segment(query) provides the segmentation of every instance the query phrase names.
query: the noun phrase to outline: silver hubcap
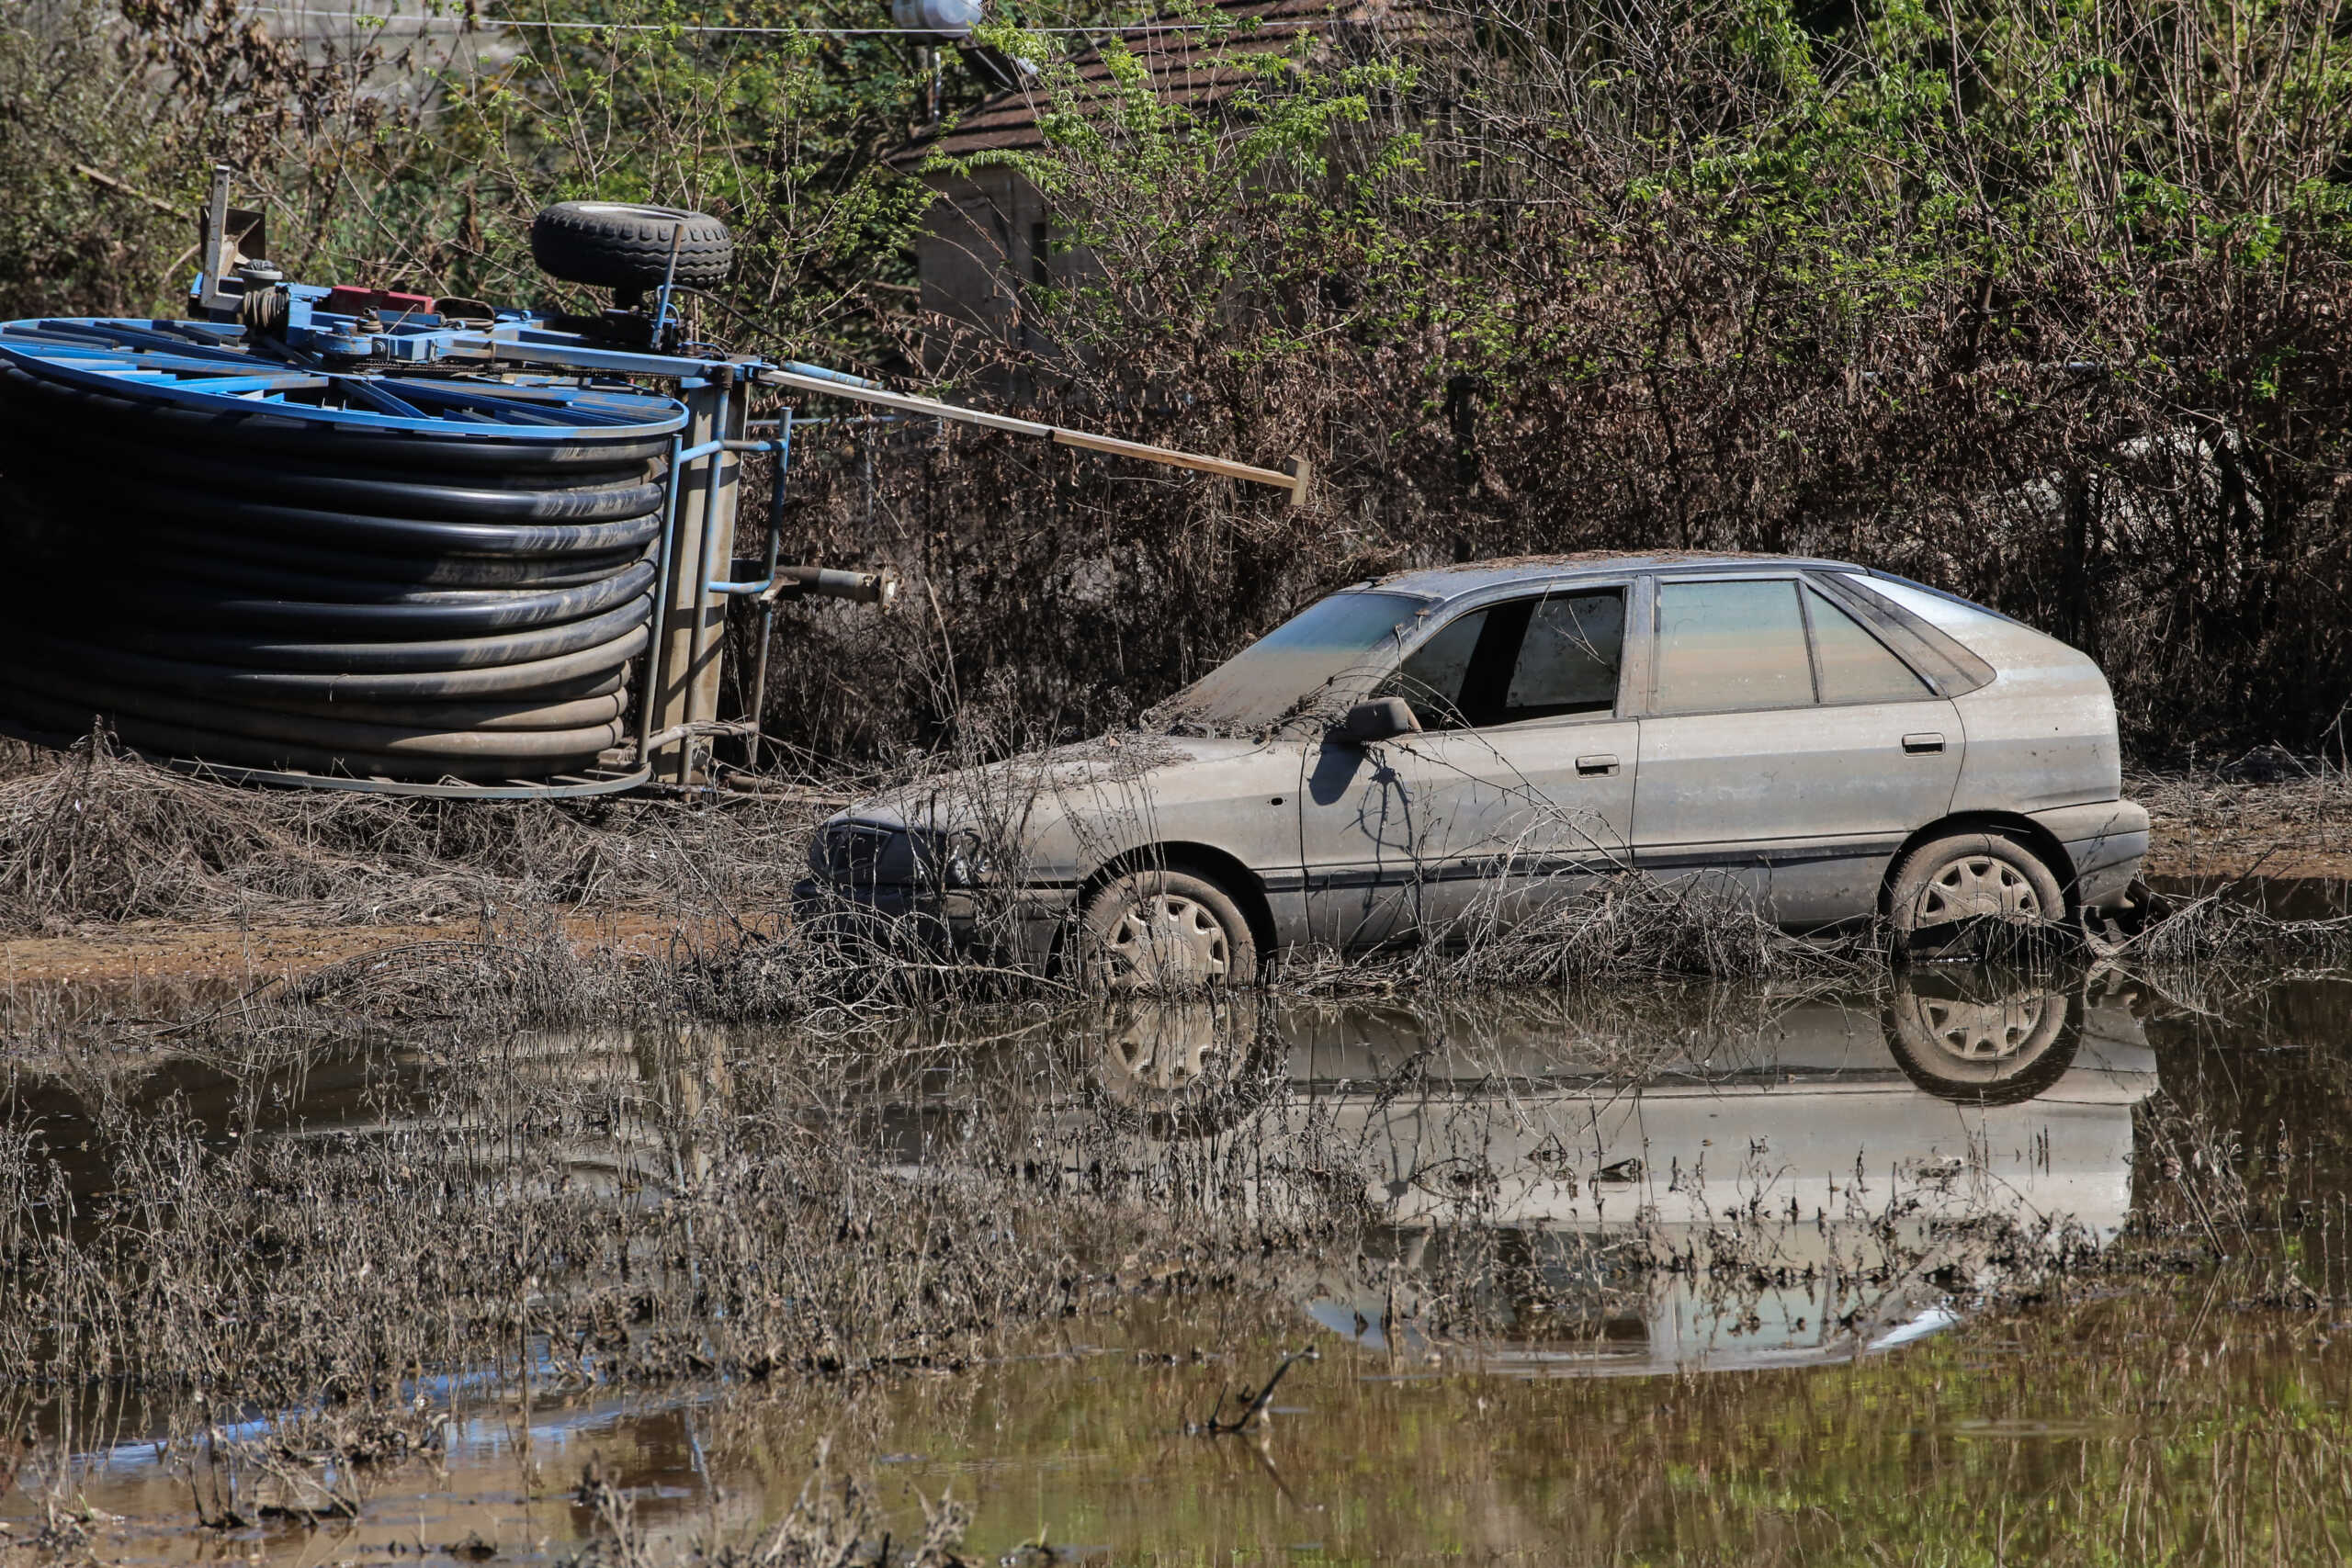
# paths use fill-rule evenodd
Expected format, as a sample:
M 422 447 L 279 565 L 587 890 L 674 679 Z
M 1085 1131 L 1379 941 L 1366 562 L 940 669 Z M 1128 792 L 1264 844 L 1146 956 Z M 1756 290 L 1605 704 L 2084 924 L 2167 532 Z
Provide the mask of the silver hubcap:
M 2063 1000 L 2045 995 L 2010 997 L 1993 1003 L 1918 998 L 1914 1015 L 1922 1031 L 1947 1056 L 1972 1063 L 1996 1063 L 2014 1055 L 2037 1035 L 2052 1004 L 2063 1005 Z
M 1155 1007 L 1108 1044 L 1108 1066 L 1114 1084 L 1155 1095 L 1179 1093 L 1201 1083 L 1227 1077 L 1230 1068 L 1216 1014 L 1204 1004 L 1164 1010 Z
M 1117 988 L 1172 991 L 1197 988 L 1227 976 L 1230 969 L 1229 940 L 1224 926 L 1205 906 L 1181 894 L 1157 893 L 1132 901 L 1100 940 L 1106 983 Z
M 1909 930 L 1984 917 L 2035 923 L 2045 918 L 2041 900 L 2030 881 L 2016 867 L 1990 853 L 1971 853 L 1956 857 L 1939 868 L 1914 897 L 1907 911 Z

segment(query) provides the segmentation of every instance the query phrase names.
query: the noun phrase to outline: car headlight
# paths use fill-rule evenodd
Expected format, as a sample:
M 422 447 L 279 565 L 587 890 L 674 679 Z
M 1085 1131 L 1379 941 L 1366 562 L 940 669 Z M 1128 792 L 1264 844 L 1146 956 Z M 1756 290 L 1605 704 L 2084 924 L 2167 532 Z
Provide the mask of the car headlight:
M 827 824 L 811 841 L 808 863 L 819 876 L 834 883 L 868 886 L 908 879 L 911 859 L 906 849 L 906 833 L 884 826 L 856 821 L 842 821 Z

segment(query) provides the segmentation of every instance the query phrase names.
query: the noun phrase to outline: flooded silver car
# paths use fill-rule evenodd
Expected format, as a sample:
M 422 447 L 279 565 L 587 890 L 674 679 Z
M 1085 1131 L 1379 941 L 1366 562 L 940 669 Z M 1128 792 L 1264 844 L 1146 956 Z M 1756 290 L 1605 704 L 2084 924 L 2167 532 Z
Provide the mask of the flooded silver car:
M 2116 715 L 2107 680 L 2090 658 L 1997 612 L 1904 579 L 1835 561 L 1746 555 L 1526 558 L 1402 572 L 1320 599 L 1162 706 L 1141 730 L 953 775 L 841 812 L 815 838 L 804 905 L 849 904 L 973 932 L 994 907 L 998 940 L 1030 961 L 1091 963 L 1114 985 L 1248 982 L 1274 951 L 1303 942 L 1350 950 L 1408 941 L 1454 941 L 1523 920 L 1616 874 L 1700 880 L 1732 890 L 1792 931 L 1883 919 L 1905 941 L 1984 918 L 2041 925 L 2126 908 L 2147 843 L 2148 816 L 2121 795 Z

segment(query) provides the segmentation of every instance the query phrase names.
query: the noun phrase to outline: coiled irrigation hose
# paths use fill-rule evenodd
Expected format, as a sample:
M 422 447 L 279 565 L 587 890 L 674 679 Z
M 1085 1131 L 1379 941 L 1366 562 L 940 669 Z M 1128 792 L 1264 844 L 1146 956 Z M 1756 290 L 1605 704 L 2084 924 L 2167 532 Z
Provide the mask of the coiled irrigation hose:
M 0 326 L 0 544 L 12 566 L 0 627 L 0 709 L 22 729 L 64 738 L 101 720 L 137 750 L 232 767 L 417 781 L 541 779 L 590 767 L 627 733 L 632 661 L 647 649 L 673 434 L 685 416 L 675 401 L 645 394 L 467 380 L 312 376 L 189 336 L 182 348 L 163 322 L 28 321 Z M 259 395 L 230 382 L 264 380 Z

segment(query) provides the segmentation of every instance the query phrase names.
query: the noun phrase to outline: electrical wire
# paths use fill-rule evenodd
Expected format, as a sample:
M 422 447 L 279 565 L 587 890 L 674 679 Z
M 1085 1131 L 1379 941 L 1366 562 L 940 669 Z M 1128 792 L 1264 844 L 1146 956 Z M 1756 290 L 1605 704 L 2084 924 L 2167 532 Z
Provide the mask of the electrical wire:
M 424 28 L 446 26 L 460 29 L 537 28 L 596 31 L 831 37 L 891 36 L 937 39 L 949 36 L 932 29 L 903 28 L 860 28 L 639 23 L 377 14 L 357 9 L 341 10 L 263 5 L 247 6 L 246 11 L 259 15 L 331 18 L 386 27 L 395 23 L 413 24 Z M 1096 36 L 1103 34 L 1197 30 L 1224 25 L 1211 22 L 1148 22 L 1117 27 L 1048 27 L 1019 29 L 1024 33 Z

